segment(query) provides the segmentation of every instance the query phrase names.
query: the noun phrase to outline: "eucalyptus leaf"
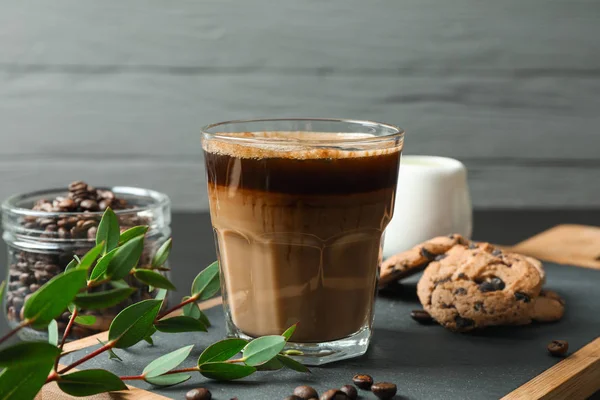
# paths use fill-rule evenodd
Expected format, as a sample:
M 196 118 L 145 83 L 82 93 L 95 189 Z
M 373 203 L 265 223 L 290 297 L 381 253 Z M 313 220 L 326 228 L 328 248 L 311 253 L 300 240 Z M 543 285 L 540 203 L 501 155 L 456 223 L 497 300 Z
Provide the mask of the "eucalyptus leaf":
M 123 360 L 112 350 L 114 349 L 108 349 L 107 352 L 110 360 L 115 359 L 122 362 Z M 97 338 L 97 340 L 102 346 L 106 345 L 106 343 Z
M 165 289 L 159 289 L 156 294 L 155 297 L 155 299 L 161 300 L 165 299 L 167 294 L 167 290 Z
M 182 312 L 184 316 L 188 316 L 197 319 L 203 323 L 206 327 L 210 327 L 211 324 L 208 318 L 200 309 L 197 303 L 192 302 L 187 304 L 182 308 Z M 181 301 L 186 301 L 191 297 L 185 296 Z
M 48 328 L 48 343 L 54 346 L 58 346 L 59 337 L 58 326 L 56 320 L 53 320 L 49 323 Z
M 297 372 L 310 373 L 310 370 L 305 366 L 299 362 L 287 356 L 279 354 L 278 356 L 277 354 L 277 360 L 279 360 L 284 366 Z
M 128 288 L 112 289 L 105 291 L 89 293 L 81 293 L 76 295 L 74 302 L 78 308 L 90 310 L 109 308 L 122 302 L 136 292 L 136 288 L 126 287 Z
M 70 303 L 68 306 L 68 310 L 71 314 L 72 313 L 75 311 L 76 307 L 74 303 Z
M 145 367 L 142 374 L 146 378 L 151 378 L 159 376 L 173 369 L 182 363 L 188 356 L 194 346 L 193 345 L 189 345 L 164 355 L 154 360 Z
M 152 346 L 154 346 L 154 342 L 151 335 L 146 336 L 143 340 L 145 341 Z
M 298 323 L 291 325 L 286 331 L 283 332 L 282 336 L 285 338 L 286 342 L 290 340 L 290 339 L 294 333 L 297 327 Z
M 165 241 L 157 251 L 152 260 L 152 268 L 160 267 L 164 265 L 168 258 L 172 247 L 172 238 L 170 238 L 166 241 Z
M 144 339 L 150 331 L 154 321 L 157 316 L 163 301 L 157 300 L 145 300 L 134 304 L 124 309 L 115 317 L 110 326 L 109 331 L 109 341 L 115 341 L 115 347 L 120 348 L 126 348 L 131 346 Z
M 262 364 L 275 357 L 285 346 L 286 342 L 284 337 L 279 335 L 270 335 L 257 338 L 248 343 L 242 351 L 244 356 L 246 365 L 254 366 Z
M 104 244 L 100 243 L 94 247 L 87 252 L 81 259 L 79 263 L 76 268 L 78 269 L 82 269 L 87 271 L 91 267 L 98 257 L 102 252 Z
M 116 253 L 109 262 L 106 272 L 107 277 L 113 280 L 117 280 L 122 279 L 128 275 L 131 269 L 137 266 L 144 247 L 144 236 L 137 236 L 118 248 Z
M 93 325 L 95 324 L 97 319 L 95 316 L 91 315 L 80 315 L 76 317 L 74 321 L 76 324 L 88 326 Z
M 87 370 L 77 371 L 66 375 L 62 375 L 60 379 L 57 383 L 60 389 L 64 392 L 71 395 L 80 397 L 89 396 L 100 393 L 115 391 L 128 390 L 127 386 L 121 381 L 119 377 L 108 371 L 100 369 L 89 369 Z
M 115 288 L 128 288 L 130 287 L 128 283 L 125 280 L 121 279 L 119 280 L 113 280 L 109 282 L 112 287 Z
M 33 321 L 33 327 L 38 328 L 44 328 L 54 319 L 61 315 L 68 306 L 73 300 L 80 289 L 86 285 L 87 271 L 82 269 L 75 269 L 65 273 L 61 273 L 57 275 L 42 286 L 28 299 L 24 306 L 24 318 Z
M 176 287 L 165 277 L 158 272 L 152 270 L 144 269 L 137 269 L 134 274 L 135 278 L 145 284 L 155 286 L 153 287 L 172 290 L 176 290 Z
M 99 244 L 103 242 L 105 243 L 105 248 L 104 252 L 105 254 L 117 247 L 120 237 L 119 221 L 117 216 L 109 206 L 104 212 L 96 233 L 96 243 Z
M 198 365 L 200 365 L 211 362 L 217 362 L 229 360 L 232 357 L 239 353 L 248 343 L 246 340 L 237 338 L 227 338 L 229 339 L 224 339 L 213 344 L 208 347 L 203 351 L 198 360 Z
M 192 375 L 185 373 L 178 373 L 174 374 L 159 376 L 152 378 L 145 378 L 145 381 L 151 384 L 158 386 L 170 386 L 182 383 L 190 379 Z
M 202 322 L 193 318 L 184 316 L 177 316 L 166 319 L 158 320 L 154 325 L 158 331 L 169 333 L 190 332 L 200 331 L 206 332 L 207 328 Z
M 118 249 L 114 249 L 101 257 L 92 271 L 89 280 L 94 281 L 100 279 L 106 272 L 108 266 L 110 262 L 115 255 Z
M 267 362 L 256 367 L 258 371 L 273 371 L 282 369 L 285 366 L 278 359 L 277 357 L 267 361 Z
M 219 274 L 219 265 L 216 260 L 197 275 L 193 282 L 191 292 L 193 296 L 198 296 L 198 300 L 205 300 L 211 297 L 217 293 L 220 287 Z
M 74 258 L 69 262 L 65 268 L 65 271 L 63 272 L 67 272 L 75 268 L 79 265 L 79 261 L 78 260 Z
M 17 368 L 40 363 L 49 360 L 54 360 L 60 353 L 60 349 L 54 345 L 46 342 L 21 342 L 14 345 L 0 349 L 0 367 L 4 367 Z
M 145 235 L 149 228 L 150 227 L 143 225 L 145 226 L 135 226 L 124 231 L 120 236 L 119 242 L 121 245 L 131 240 L 132 239 L 141 235 Z
M 2 283 L 0 283 L 0 307 L 1 307 L 4 301 L 4 294 L 6 286 L 6 281 L 2 281 Z
M 45 383 L 49 373 L 54 365 L 54 359 L 46 359 L 40 362 L 22 367 L 14 367 L 8 368 L 0 373 L 0 399 L 5 400 L 16 400 L 33 399 L 41 389 Z
M 200 366 L 200 373 L 204 376 L 211 379 L 226 381 L 231 380 L 240 379 L 248 376 L 257 371 L 256 367 L 240 364 L 234 364 L 222 362 L 214 362 L 212 363 L 205 363 Z

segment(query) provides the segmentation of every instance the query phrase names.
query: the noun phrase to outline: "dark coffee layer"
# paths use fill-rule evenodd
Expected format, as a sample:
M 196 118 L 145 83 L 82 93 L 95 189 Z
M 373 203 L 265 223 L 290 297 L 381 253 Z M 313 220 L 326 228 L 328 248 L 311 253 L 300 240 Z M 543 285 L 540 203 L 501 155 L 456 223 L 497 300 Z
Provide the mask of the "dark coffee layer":
M 302 159 L 278 157 L 260 158 L 242 158 L 234 157 L 228 154 L 220 154 L 209 152 L 205 153 L 209 184 L 214 185 L 254 190 L 295 194 L 342 194 L 374 191 L 393 187 L 396 183 L 400 157 L 400 151 L 394 151 L 388 153 L 355 157 L 323 158 L 314 158 Z

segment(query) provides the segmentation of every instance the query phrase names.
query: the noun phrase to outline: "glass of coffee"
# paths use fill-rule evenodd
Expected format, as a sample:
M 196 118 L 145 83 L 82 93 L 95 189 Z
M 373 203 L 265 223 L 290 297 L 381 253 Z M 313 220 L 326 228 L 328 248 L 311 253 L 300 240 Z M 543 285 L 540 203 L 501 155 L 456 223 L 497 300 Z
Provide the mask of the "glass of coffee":
M 226 122 L 207 126 L 202 134 L 211 216 L 221 270 L 221 280 L 228 335 L 247 339 L 260 336 L 280 334 L 292 324 L 299 323 L 287 348 L 302 351 L 298 359 L 308 365 L 317 365 L 365 354 L 371 338 L 378 270 L 382 255 L 383 233 L 392 216 L 404 131 L 395 126 L 365 121 L 322 119 L 268 119 Z

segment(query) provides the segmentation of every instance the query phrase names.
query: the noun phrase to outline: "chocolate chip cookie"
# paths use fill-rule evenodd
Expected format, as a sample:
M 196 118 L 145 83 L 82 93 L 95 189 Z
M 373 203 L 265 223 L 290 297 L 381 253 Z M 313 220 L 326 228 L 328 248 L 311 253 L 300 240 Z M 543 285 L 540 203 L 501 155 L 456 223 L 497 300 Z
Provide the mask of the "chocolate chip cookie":
M 458 244 L 468 244 L 468 241 L 458 234 L 452 234 L 454 235 L 436 237 L 416 246 L 411 249 L 388 258 L 381 264 L 379 286 L 381 288 L 391 283 L 409 276 L 421 271 L 432 261 L 443 258 L 446 252 Z
M 542 290 L 539 296 L 534 299 L 534 304 L 531 316 L 532 319 L 538 322 L 553 322 L 561 319 L 564 314 L 565 304 L 564 300 L 555 292 L 548 290 Z
M 534 313 L 534 301 L 539 295 L 543 282 L 539 268 L 521 255 L 501 251 L 486 243 L 455 244 L 445 254 L 444 258 L 430 263 L 419 282 L 417 288 L 418 296 L 423 306 L 438 323 L 452 330 L 459 331 L 467 331 L 482 327 L 494 325 L 516 325 L 530 323 Z

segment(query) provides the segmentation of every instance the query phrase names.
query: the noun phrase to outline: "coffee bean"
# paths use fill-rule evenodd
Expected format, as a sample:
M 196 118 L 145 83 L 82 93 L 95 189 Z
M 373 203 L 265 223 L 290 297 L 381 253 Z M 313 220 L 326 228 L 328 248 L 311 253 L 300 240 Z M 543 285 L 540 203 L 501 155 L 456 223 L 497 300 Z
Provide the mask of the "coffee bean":
M 547 349 L 552 356 L 560 357 L 565 356 L 568 351 L 569 345 L 567 341 L 561 340 L 554 340 L 548 344 Z
M 503 290 L 505 288 L 505 284 L 501 279 L 497 277 L 493 277 L 491 280 L 482 282 L 479 286 L 479 290 L 482 292 L 487 292 Z
M 53 275 L 58 273 L 60 269 L 57 265 L 51 264 L 45 264 L 43 268 L 44 272 L 45 272 L 48 274 Z
M 30 274 L 26 273 L 22 273 L 19 277 L 19 281 L 24 285 L 29 285 L 34 282 L 34 279 Z
M 383 399 L 389 399 L 395 396 L 397 392 L 397 387 L 395 384 L 387 382 L 380 382 L 372 384 L 371 390 L 378 398 Z
M 345 393 L 350 400 L 356 400 L 358 396 L 358 393 L 356 387 L 352 385 L 345 385 L 341 387 L 340 390 Z
M 39 282 L 43 281 L 44 279 L 48 280 L 50 278 L 50 274 L 44 270 L 45 271 L 36 271 L 34 272 L 35 280 Z
M 316 390 L 313 387 L 304 385 L 305 386 L 299 386 L 294 389 L 293 394 L 298 397 L 302 399 L 318 398 L 318 394 Z
M 187 392 L 186 395 L 186 400 L 211 400 L 212 396 L 210 391 L 204 388 L 196 388 L 198 389 L 193 389 Z
M 29 293 L 29 288 L 27 287 L 19 287 L 16 292 L 21 296 L 23 297 Z
M 348 399 L 347 395 L 343 392 L 339 390 L 335 389 L 330 389 L 325 392 L 321 395 L 320 400 L 346 400 Z
M 91 200 L 87 199 L 81 202 L 80 207 L 85 210 L 93 211 L 97 211 L 99 208 L 98 209 L 98 204 L 95 200 Z
M 29 286 L 29 290 L 32 292 L 36 292 L 40 287 L 40 285 L 34 283 Z
M 58 228 L 56 224 L 51 224 L 47 226 L 46 225 L 45 231 L 48 232 L 56 232 Z
M 68 186 L 69 191 L 71 192 L 84 189 L 85 190 L 87 190 L 87 185 L 85 182 L 81 181 L 73 181 L 75 182 L 71 182 Z
M 370 390 L 371 386 L 373 383 L 373 379 L 370 375 L 362 374 L 356 374 L 352 379 L 353 383 L 358 387 L 365 390 Z
M 433 319 L 427 311 L 423 310 L 412 310 L 410 314 L 411 318 L 421 324 L 425 325 L 434 323 Z
M 23 305 L 24 303 L 24 299 L 21 297 L 14 297 L 12 300 L 12 304 L 16 309 L 20 309 Z
M 284 400 L 304 400 L 304 399 L 298 396 L 294 395 L 289 395 L 291 396 L 287 396 Z
M 475 321 L 471 319 L 462 317 L 457 315 L 455 318 L 455 322 L 458 328 L 462 329 L 474 326 L 475 325 Z
M 436 257 L 436 255 L 429 251 L 424 247 L 422 247 L 420 251 L 420 254 L 428 260 L 431 261 L 435 259 Z
M 526 303 L 530 302 L 531 298 L 526 294 L 521 292 L 515 292 L 514 296 L 518 301 L 522 301 Z
M 16 319 L 16 310 L 14 306 L 9 306 L 7 312 L 7 318 L 12 321 Z
M 97 228 L 96 226 L 92 226 L 92 227 L 88 229 L 87 234 L 87 238 L 90 239 L 95 239 L 97 232 Z

